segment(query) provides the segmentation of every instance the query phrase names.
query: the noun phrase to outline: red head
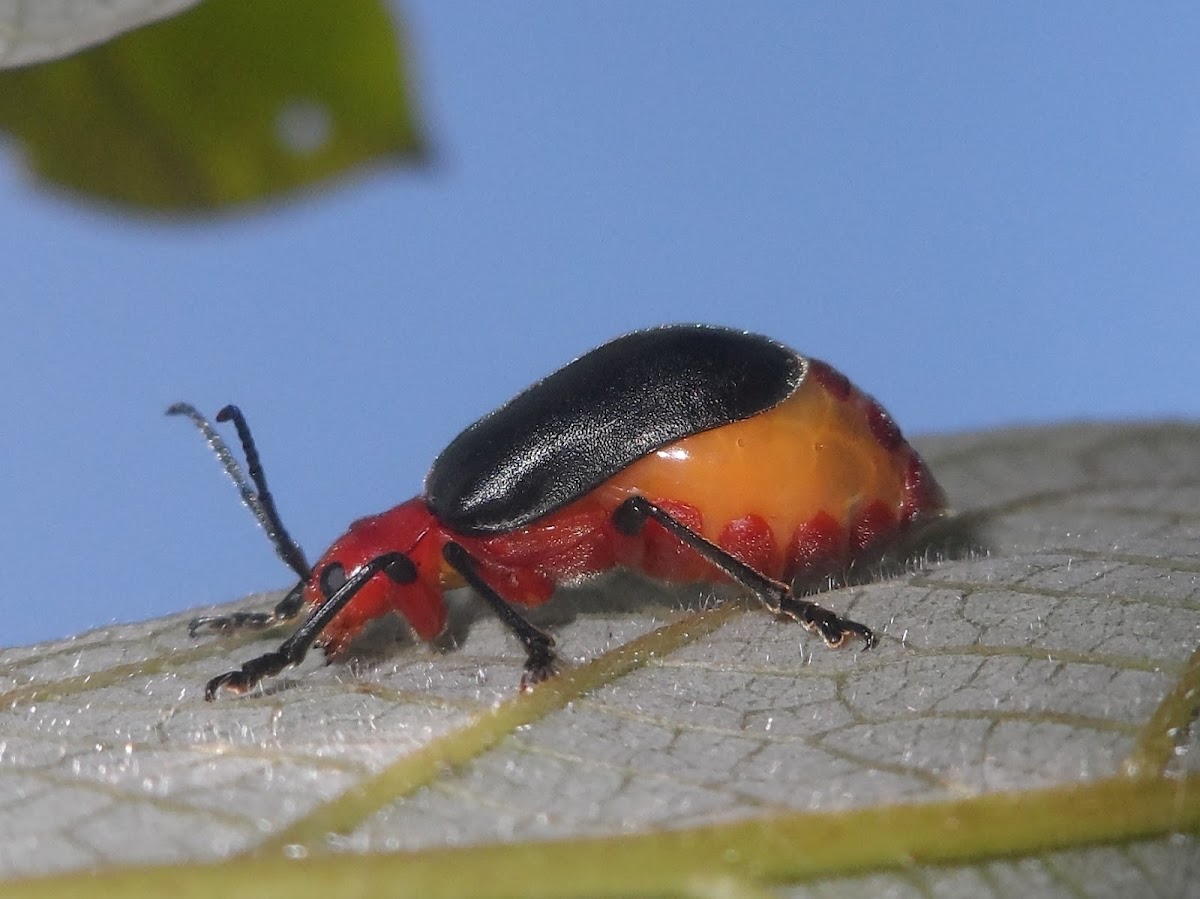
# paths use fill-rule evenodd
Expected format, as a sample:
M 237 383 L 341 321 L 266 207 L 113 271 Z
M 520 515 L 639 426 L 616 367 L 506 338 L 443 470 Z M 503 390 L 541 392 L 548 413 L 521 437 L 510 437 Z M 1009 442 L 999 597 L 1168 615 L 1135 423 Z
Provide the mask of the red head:
M 301 645 L 294 649 L 297 660 L 318 633 L 327 652 L 335 654 L 371 619 L 391 611 L 401 612 L 422 639 L 432 639 L 443 629 L 445 618 L 442 549 L 446 537 L 423 499 L 415 498 L 379 515 L 358 520 L 310 568 L 302 550 L 286 532 L 269 491 L 254 441 L 240 411 L 234 405 L 222 408 L 215 420 L 234 422 L 246 457 L 251 485 L 213 425 L 192 406 L 182 403 L 171 406 L 167 413 L 188 416 L 206 438 L 244 501 L 272 542 L 280 558 L 298 575 L 301 581 L 280 607 L 289 609 L 283 616 L 291 617 L 302 607 L 320 611 L 308 619 L 296 636 Z M 201 624 L 225 627 L 229 620 L 221 617 L 193 621 L 192 630 Z M 326 602 L 339 593 L 336 603 Z
M 381 514 L 360 519 L 351 524 L 347 532 L 332 544 L 313 567 L 302 588 L 305 604 L 312 608 L 327 600 L 365 565 L 387 554 L 400 554 L 406 559 L 386 568 L 366 581 L 322 633 L 322 642 L 327 652 L 335 654 L 369 621 L 391 611 L 400 612 L 423 640 L 433 639 L 444 628 L 446 612 L 443 598 L 441 540 L 439 525 L 422 499 L 414 498 Z

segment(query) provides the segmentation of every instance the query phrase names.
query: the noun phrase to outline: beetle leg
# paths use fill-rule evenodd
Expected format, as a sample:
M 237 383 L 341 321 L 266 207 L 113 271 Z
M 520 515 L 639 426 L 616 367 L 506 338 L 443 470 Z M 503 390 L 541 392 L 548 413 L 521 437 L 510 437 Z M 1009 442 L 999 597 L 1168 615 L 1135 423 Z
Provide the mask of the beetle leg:
M 641 496 L 631 496 L 613 512 L 613 522 L 617 529 L 628 536 L 636 536 L 649 518 L 654 520 L 687 545 L 734 580 L 753 591 L 771 612 L 795 619 L 810 632 L 820 635 L 829 647 L 841 647 L 850 636 L 862 639 L 867 650 L 877 644 L 877 638 L 869 628 L 857 622 L 844 618 L 812 601 L 796 597 L 788 586 L 766 576 L 683 524 L 663 509 Z
M 192 619 L 188 625 L 189 637 L 196 637 L 201 630 L 227 635 L 239 630 L 262 630 L 291 620 L 298 616 L 304 605 L 302 581 L 279 601 L 271 612 L 238 612 L 225 616 L 203 616 Z
M 521 685 L 522 692 L 554 675 L 557 669 L 557 658 L 553 649 L 554 643 L 553 638 L 530 623 L 506 600 L 482 578 L 478 571 L 476 561 L 464 547 L 453 541 L 448 541 L 443 548 L 443 556 L 447 562 L 477 594 L 483 598 L 502 622 L 519 639 L 527 654 Z
M 411 583 L 416 577 L 416 570 L 409 558 L 403 553 L 388 553 L 374 558 L 362 566 L 335 592 L 324 602 L 316 606 L 297 631 L 280 645 L 278 649 L 250 660 L 237 669 L 212 678 L 205 687 L 205 699 L 211 702 L 222 687 L 241 693 L 253 688 L 265 677 L 277 674 L 289 665 L 301 662 L 320 633 L 374 575 L 382 571 L 399 583 Z

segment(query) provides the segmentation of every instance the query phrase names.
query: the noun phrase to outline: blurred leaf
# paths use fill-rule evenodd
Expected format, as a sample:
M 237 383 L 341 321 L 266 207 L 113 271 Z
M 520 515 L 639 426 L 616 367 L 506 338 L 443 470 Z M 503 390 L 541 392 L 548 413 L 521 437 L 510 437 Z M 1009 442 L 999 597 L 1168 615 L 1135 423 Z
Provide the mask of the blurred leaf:
M 185 14 L 147 27 L 64 60 L 0 74 L 0 125 L 17 136 L 32 168 L 40 177 L 103 199 L 159 210 L 199 210 L 270 198 L 376 159 L 419 155 L 420 145 L 411 105 L 403 83 L 397 34 L 383 3 L 367 0 L 332 3 L 316 0 L 208 0 Z
M 526 696 L 516 693 L 523 653 L 492 617 L 469 622 L 441 653 L 384 642 L 367 665 L 305 663 L 251 696 L 202 702 L 204 680 L 276 644 L 280 636 L 188 641 L 184 614 L 4 653 L 0 700 L 0 873 L 6 899 L 95 894 L 140 897 L 379 896 L 769 896 L 899 896 L 1194 896 L 1200 880 L 1200 649 L 1200 426 L 1034 428 L 924 441 L 927 458 L 991 551 L 826 595 L 826 603 L 886 632 L 872 653 L 833 652 L 758 610 L 736 604 L 679 615 L 620 582 L 559 598 L 547 606 L 561 650 L 577 664 Z
M 177 13 L 194 4 L 198 0 L 111 0 L 101 3 L 90 0 L 59 0 L 55 3 L 44 0 L 0 0 L 0 69 L 25 65 L 63 56 L 87 46 L 98 43 L 120 33 Z

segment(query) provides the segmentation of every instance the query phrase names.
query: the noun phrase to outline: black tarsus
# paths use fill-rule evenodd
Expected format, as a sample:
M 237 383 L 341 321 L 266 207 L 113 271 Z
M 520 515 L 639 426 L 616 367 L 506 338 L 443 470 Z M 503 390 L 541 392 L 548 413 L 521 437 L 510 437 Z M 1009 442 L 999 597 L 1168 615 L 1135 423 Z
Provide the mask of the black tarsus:
M 556 674 L 558 659 L 553 649 L 554 643 L 553 638 L 533 625 L 479 575 L 475 560 L 465 548 L 455 541 L 448 541 L 443 548 L 443 557 L 463 578 L 469 586 L 485 600 L 505 626 L 509 628 L 521 643 L 527 654 L 521 685 L 521 690 L 526 690 Z
M 413 569 L 412 563 L 405 554 L 397 552 L 377 556 L 362 566 L 331 596 L 315 608 L 299 628 L 274 651 L 249 660 L 238 669 L 212 678 L 205 687 L 205 701 L 213 701 L 218 691 L 224 687 L 240 693 L 253 688 L 264 678 L 277 674 L 289 665 L 301 662 L 320 633 L 372 577 L 383 570 L 391 576 L 392 567 L 397 569 L 395 579 L 399 582 L 407 582 Z
M 653 519 L 679 539 L 734 580 L 751 590 L 771 612 L 794 619 L 810 632 L 818 634 L 831 647 L 841 647 L 849 637 L 860 637 L 868 651 L 878 643 L 877 638 L 871 629 L 855 621 L 844 618 L 812 601 L 796 597 L 788 586 L 769 578 L 689 528 L 665 510 L 641 496 L 632 496 L 613 512 L 613 521 L 618 530 L 629 536 L 637 535 L 648 519 Z

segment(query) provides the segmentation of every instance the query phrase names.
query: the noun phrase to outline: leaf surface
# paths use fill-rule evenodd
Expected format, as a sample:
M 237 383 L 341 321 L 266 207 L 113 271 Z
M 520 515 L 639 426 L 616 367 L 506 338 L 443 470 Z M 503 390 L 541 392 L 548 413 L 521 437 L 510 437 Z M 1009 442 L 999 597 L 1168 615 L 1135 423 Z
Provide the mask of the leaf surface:
M 924 441 L 926 457 L 989 550 L 826 595 L 826 603 L 884 631 L 872 653 L 832 652 L 737 601 L 680 611 L 642 582 L 617 580 L 564 597 L 547 607 L 561 649 L 576 665 L 529 695 L 517 695 L 522 654 L 496 623 L 465 605 L 455 614 L 457 645 L 434 650 L 401 642 L 383 628 L 357 665 L 306 663 L 263 693 L 205 704 L 201 692 L 206 678 L 272 646 L 280 638 L 189 642 L 183 615 L 4 653 L 3 749 L 0 761 L 0 868 L 8 896 L 66 896 L 85 886 L 128 895 L 260 895 L 265 880 L 291 895 L 378 895 L 381 888 L 423 896 L 648 895 L 1194 895 L 1200 880 L 1200 775 L 1195 720 L 1200 690 L 1200 427 L 1157 425 L 1055 427 Z

